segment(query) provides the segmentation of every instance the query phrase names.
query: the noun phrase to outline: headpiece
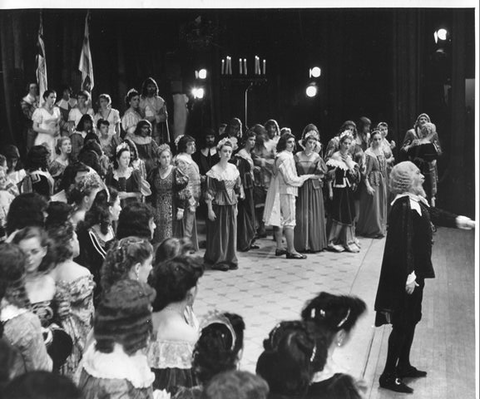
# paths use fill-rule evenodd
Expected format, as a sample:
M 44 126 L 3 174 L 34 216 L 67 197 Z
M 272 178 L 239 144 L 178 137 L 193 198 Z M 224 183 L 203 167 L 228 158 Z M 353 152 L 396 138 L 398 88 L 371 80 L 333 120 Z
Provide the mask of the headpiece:
M 318 132 L 314 130 L 310 130 L 306 132 L 303 138 L 305 141 L 309 139 L 309 138 L 313 138 L 319 141 L 320 139 Z
M 170 147 L 169 144 L 164 143 L 159 146 L 157 150 L 157 154 L 159 155 L 165 151 L 167 150 L 171 152 L 170 153 L 172 152 Z
M 121 151 L 119 150 L 125 149 L 129 151 L 130 151 L 130 148 L 127 142 L 124 142 L 120 144 L 116 147 L 115 152 L 118 156 L 118 153 Z
M 223 138 L 223 139 L 219 141 L 216 147 L 218 152 L 219 151 L 220 151 L 222 147 L 228 143 L 229 146 L 233 147 L 233 145 L 232 141 L 228 138 Z
M 225 315 L 225 314 L 218 311 L 219 310 L 215 310 L 208 313 L 202 321 L 200 325 L 200 329 L 201 331 L 207 327 L 214 324 L 220 324 L 226 326 L 229 331 L 231 335 L 232 342 L 230 350 L 233 351 L 235 347 L 236 341 L 236 334 L 230 321 Z M 222 339 L 227 338 L 222 333 Z
M 347 129 L 347 130 L 344 131 L 340 134 L 339 139 L 341 140 L 346 137 L 351 138 L 349 139 L 353 140 L 353 136 L 351 131 Z
M 343 326 L 347 320 L 350 315 L 350 308 L 348 308 L 346 316 L 338 323 L 336 327 L 339 328 Z M 320 309 L 318 310 L 319 316 L 319 318 L 324 318 L 326 317 L 326 313 L 324 309 Z M 311 314 L 310 315 L 312 319 L 315 319 L 317 314 L 317 310 L 316 308 L 312 308 L 311 310 Z

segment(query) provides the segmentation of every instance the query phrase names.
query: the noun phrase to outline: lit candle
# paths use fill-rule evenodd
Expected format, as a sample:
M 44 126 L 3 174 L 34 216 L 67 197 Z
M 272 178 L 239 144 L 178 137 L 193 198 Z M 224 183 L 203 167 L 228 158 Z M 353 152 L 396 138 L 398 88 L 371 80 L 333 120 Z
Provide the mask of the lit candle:
M 232 73 L 231 68 L 231 57 L 229 56 L 227 56 L 226 71 L 227 74 L 231 74 Z
M 243 74 L 242 67 L 242 58 L 240 58 L 239 61 L 239 74 L 241 75 Z
M 221 61 L 221 74 L 224 75 L 225 71 L 225 61 L 223 58 Z
M 244 74 L 247 75 L 247 60 L 245 57 L 244 62 Z
M 266 75 L 266 59 L 263 59 L 263 75 Z

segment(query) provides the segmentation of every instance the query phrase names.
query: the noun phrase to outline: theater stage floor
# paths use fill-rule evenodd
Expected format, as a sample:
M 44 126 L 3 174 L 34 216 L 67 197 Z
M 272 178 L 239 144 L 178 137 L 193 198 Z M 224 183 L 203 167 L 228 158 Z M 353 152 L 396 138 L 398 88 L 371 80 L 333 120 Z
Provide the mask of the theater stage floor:
M 274 257 L 275 243 L 270 239 L 259 239 L 260 249 L 239 254 L 239 270 L 226 272 L 207 270 L 200 282 L 198 294 L 194 307 L 199 319 L 211 309 L 234 312 L 243 316 L 246 323 L 245 350 L 240 368 L 254 372 L 257 359 L 262 350 L 262 341 L 278 321 L 297 319 L 305 301 L 321 291 L 360 296 L 368 305 L 367 315 L 359 321 L 349 344 L 337 350 L 334 360 L 352 375 L 365 380 L 368 386 L 367 398 L 391 398 L 407 396 L 379 388 L 378 378 L 383 369 L 390 326 L 375 328 L 373 307 L 385 240 L 360 238 L 362 249 L 359 254 L 325 252 L 309 255 L 307 260 L 288 260 L 283 257 Z M 437 277 L 426 282 L 422 320 L 417 329 L 412 351 L 412 363 L 421 369 L 428 371 L 428 378 L 407 382 L 415 391 L 411 397 L 426 399 L 476 398 L 476 373 L 475 294 L 475 232 L 439 228 L 435 238 L 433 260 Z

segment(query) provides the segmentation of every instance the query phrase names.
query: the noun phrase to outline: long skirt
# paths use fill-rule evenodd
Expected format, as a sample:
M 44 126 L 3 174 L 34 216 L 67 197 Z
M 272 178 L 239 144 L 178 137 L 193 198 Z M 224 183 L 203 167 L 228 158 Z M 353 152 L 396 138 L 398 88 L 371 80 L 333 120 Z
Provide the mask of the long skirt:
M 237 221 L 238 225 L 237 236 L 237 249 L 240 251 L 248 251 L 253 243 L 255 238 L 256 228 L 256 223 L 254 202 L 253 195 L 253 189 L 245 189 L 245 199 L 240 201 L 238 204 L 238 216 Z
M 331 209 L 331 225 L 328 240 L 328 244 L 340 245 L 345 247 L 351 244 L 355 243 L 355 233 L 354 229 L 355 215 L 355 208 L 353 192 L 350 188 L 346 187 L 347 188 L 333 188 L 333 197 Z
M 357 234 L 365 237 L 378 238 L 385 236 L 386 232 L 387 210 L 387 192 L 383 179 L 378 186 L 374 186 L 375 191 L 373 195 L 369 194 L 365 185 L 361 184 L 360 195 L 360 213 L 356 227 L 356 232 Z
M 213 204 L 212 207 L 217 219 L 213 221 L 207 218 L 206 225 L 207 230 L 206 241 L 206 250 L 204 258 L 206 264 L 214 266 L 225 264 L 229 266 L 237 266 L 238 262 L 236 250 L 237 240 L 237 205 L 219 205 Z
M 294 236 L 295 249 L 301 252 L 307 251 L 316 252 L 324 250 L 327 246 L 327 237 L 326 226 L 325 209 L 322 189 L 314 187 L 311 180 L 307 180 L 299 190 L 298 197 L 296 203 L 296 224 Z

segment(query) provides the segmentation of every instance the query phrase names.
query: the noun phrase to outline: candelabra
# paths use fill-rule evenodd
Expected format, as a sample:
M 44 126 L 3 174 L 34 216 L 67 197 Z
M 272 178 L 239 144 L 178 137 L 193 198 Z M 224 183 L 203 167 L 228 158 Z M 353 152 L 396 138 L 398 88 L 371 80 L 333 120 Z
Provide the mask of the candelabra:
M 247 61 L 247 58 L 241 57 L 238 58 L 238 69 L 232 66 L 232 56 L 227 56 L 221 60 L 221 78 L 233 82 L 233 83 L 247 86 L 244 92 L 244 110 L 245 114 L 244 119 L 244 125 L 248 128 L 248 93 L 253 87 L 253 86 L 265 84 L 267 82 L 266 75 L 266 59 L 261 60 L 259 56 L 255 55 L 252 69 Z

